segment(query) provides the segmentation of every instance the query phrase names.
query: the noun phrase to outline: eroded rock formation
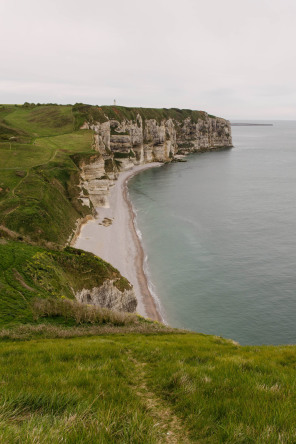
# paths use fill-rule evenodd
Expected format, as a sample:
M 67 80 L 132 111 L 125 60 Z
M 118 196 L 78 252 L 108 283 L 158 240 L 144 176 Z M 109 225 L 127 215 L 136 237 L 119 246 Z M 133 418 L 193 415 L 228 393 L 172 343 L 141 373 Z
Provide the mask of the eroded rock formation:
M 87 121 L 83 124 L 82 129 L 90 129 L 94 131 L 94 146 L 99 155 L 95 158 L 81 163 L 81 188 L 82 192 L 80 197 L 84 205 L 90 205 L 89 198 L 95 208 L 109 205 L 107 198 L 110 186 L 117 177 L 118 172 L 129 169 L 134 165 L 152 162 L 169 162 L 175 160 L 180 154 L 231 147 L 232 143 L 230 122 L 224 119 L 208 115 L 204 112 L 192 112 L 192 117 L 187 116 L 189 110 L 178 110 L 181 117 L 175 118 L 169 117 L 170 109 L 167 118 L 144 118 L 139 111 L 133 119 L 124 118 L 114 119 L 104 113 L 105 122 Z
M 96 149 L 104 155 L 117 155 L 122 160 L 126 154 L 131 163 L 143 163 L 155 161 L 163 162 L 172 160 L 179 151 L 191 152 L 232 146 L 231 129 L 230 124 L 227 120 L 215 117 L 211 117 L 203 112 L 203 117 L 194 122 L 188 117 L 181 121 L 170 118 L 164 119 L 160 122 L 155 119 L 144 119 L 138 114 L 136 120 L 128 120 L 118 121 L 112 119 L 102 123 L 97 122 L 91 123 L 86 122 L 82 127 L 92 129 L 95 133 L 95 139 Z
M 110 280 L 106 280 L 102 286 L 89 289 L 83 289 L 79 291 L 75 294 L 76 299 L 80 302 L 89 304 L 96 305 L 107 308 L 122 312 L 135 312 L 137 305 L 137 301 L 133 287 L 131 285 L 130 289 L 120 290 L 114 285 L 114 281 Z

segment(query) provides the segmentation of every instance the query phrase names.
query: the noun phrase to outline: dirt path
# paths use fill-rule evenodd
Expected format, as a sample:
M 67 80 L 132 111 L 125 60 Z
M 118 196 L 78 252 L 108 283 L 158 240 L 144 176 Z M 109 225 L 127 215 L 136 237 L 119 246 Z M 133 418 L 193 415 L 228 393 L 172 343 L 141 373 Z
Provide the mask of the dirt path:
M 129 352 L 129 358 L 134 364 L 136 369 L 134 382 L 136 394 L 141 398 L 141 400 L 147 408 L 150 414 L 155 419 L 155 425 L 159 430 L 161 437 L 158 442 L 158 444 L 170 443 L 171 444 L 190 444 L 187 431 L 185 429 L 180 419 L 174 414 L 169 406 L 160 398 L 148 388 L 146 383 L 147 377 L 145 370 L 146 363 L 137 361 Z

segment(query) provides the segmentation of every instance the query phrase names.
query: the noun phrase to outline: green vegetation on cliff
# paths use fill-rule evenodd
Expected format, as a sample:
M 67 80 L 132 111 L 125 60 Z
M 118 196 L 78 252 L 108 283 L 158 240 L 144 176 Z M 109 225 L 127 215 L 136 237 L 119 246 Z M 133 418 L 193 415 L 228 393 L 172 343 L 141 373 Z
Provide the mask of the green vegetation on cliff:
M 199 118 L 205 120 L 206 113 L 202 111 L 198 111 L 186 109 L 170 108 L 171 109 L 161 108 L 145 108 L 133 107 L 111 106 L 99 106 L 87 105 L 78 103 L 73 106 L 73 113 L 75 117 L 75 122 L 76 128 L 80 128 L 85 121 L 92 122 L 103 122 L 114 119 L 120 121 L 125 120 L 137 120 L 138 113 L 142 119 L 154 119 L 159 122 L 164 119 L 173 119 L 177 121 L 182 121 L 189 117 L 193 122 L 197 122 Z
M 79 169 L 77 165 L 80 155 L 92 153 L 93 136 L 92 131 L 74 131 L 74 119 L 71 106 L 47 106 L 23 107 L 10 105 L 0 107 L 0 124 L 11 129 L 14 135 L 7 139 L 7 133 L 0 133 L 0 224 L 15 233 L 15 236 L 39 243 L 65 244 L 73 230 L 76 221 L 90 212 L 90 208 L 83 206 L 77 198 L 79 194 Z
M 0 326 L 14 325 L 33 321 L 32 301 L 37 298 L 74 298 L 73 292 L 87 288 L 100 287 L 106 279 L 112 279 L 120 290 L 130 289 L 130 284 L 114 267 L 92 254 L 84 251 L 68 247 L 63 250 L 50 250 L 37 246 L 29 245 L 23 242 L 13 242 L 2 239 L 0 243 Z

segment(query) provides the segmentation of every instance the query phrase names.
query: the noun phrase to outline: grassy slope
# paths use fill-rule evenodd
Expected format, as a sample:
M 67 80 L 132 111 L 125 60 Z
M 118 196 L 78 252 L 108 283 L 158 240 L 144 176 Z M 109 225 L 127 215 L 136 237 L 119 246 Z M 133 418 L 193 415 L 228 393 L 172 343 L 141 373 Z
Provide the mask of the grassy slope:
M 31 301 L 36 298 L 59 297 L 73 298 L 72 290 L 77 291 L 83 288 L 100 287 L 105 279 L 114 279 L 121 290 L 130 288 L 127 280 L 123 278 L 117 270 L 109 264 L 90 253 L 70 248 L 60 251 L 51 250 L 18 242 L 9 242 L 2 240 L 0 244 L 0 326 L 10 326 L 33 321 Z
M 12 139 L 8 139 L 5 134 L 0 132 L 0 223 L 11 230 L 38 243 L 47 242 L 58 244 L 64 244 L 73 230 L 77 219 L 84 216 L 90 212 L 89 208 L 82 205 L 77 199 L 78 194 L 79 172 L 78 168 L 71 156 L 92 152 L 93 135 L 91 131 L 74 131 L 74 119 L 71 106 L 49 106 L 21 107 L 5 106 L 0 109 L 0 124 L 10 128 L 17 135 Z
M 189 442 L 208 443 L 294 443 L 296 439 L 294 423 L 295 399 L 295 368 L 296 356 L 295 347 L 241 347 L 220 338 L 195 334 L 145 335 L 126 334 L 74 339 L 36 340 L 25 342 L 0 342 L 1 418 L 0 426 L 3 442 L 24 443 L 38 442 L 95 443 L 149 443 L 170 442 L 185 443 Z
M 53 136 L 54 135 L 69 133 L 73 131 L 73 125 L 74 121 L 72 113 L 72 106 L 58 106 L 55 105 L 51 106 L 38 106 L 29 108 L 25 107 L 18 107 L 5 116 L 5 123 L 21 130 L 35 137 Z

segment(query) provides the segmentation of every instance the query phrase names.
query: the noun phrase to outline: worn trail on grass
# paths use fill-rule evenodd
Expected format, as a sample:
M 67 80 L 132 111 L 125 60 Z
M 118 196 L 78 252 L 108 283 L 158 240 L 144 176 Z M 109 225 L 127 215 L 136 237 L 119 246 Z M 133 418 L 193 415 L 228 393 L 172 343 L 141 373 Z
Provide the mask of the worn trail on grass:
M 11 191 L 12 195 L 15 196 L 15 192 L 16 188 L 18 188 L 24 180 L 28 177 L 29 173 L 29 168 L 27 171 L 26 169 L 26 174 L 16 185 Z M 16 208 L 14 208 L 11 212 L 15 211 Z
M 188 433 L 181 421 L 172 411 L 170 407 L 160 398 L 147 387 L 147 375 L 145 371 L 146 363 L 140 362 L 128 352 L 129 358 L 134 364 L 136 369 L 135 376 L 135 390 L 137 395 L 139 396 L 151 415 L 155 419 L 155 423 L 154 427 L 157 427 L 162 437 L 158 442 L 160 444 L 166 443 L 175 444 L 188 444 L 191 442 L 188 437 Z

